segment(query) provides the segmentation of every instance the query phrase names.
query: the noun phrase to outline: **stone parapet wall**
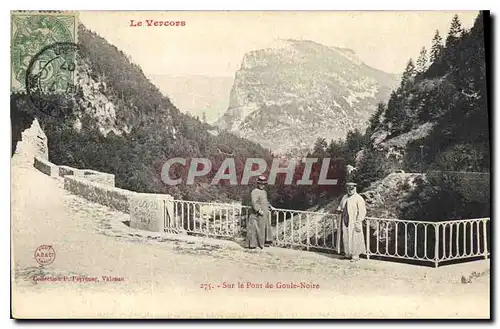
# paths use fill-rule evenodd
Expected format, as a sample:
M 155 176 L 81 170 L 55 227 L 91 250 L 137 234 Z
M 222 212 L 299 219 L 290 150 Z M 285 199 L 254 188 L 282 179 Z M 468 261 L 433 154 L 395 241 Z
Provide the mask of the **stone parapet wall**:
M 170 195 L 160 194 L 137 193 L 129 199 L 130 215 L 130 227 L 145 230 L 159 232 L 165 231 L 165 222 L 169 220 L 169 218 L 173 218 L 173 199 Z
M 83 176 L 83 171 L 79 169 L 74 168 L 67 166 L 59 166 L 59 176 L 63 177 L 66 176 Z
M 130 227 L 145 230 L 157 232 L 165 232 L 165 225 L 169 226 L 169 232 L 173 229 L 178 233 L 183 232 L 182 228 L 175 229 L 178 225 L 172 222 L 175 217 L 173 213 L 173 199 L 170 195 L 160 194 L 139 193 L 115 187 L 115 175 L 92 170 L 72 168 L 68 166 L 58 166 L 42 158 L 35 157 L 34 164 L 35 168 L 52 177 L 62 177 L 64 180 L 64 189 L 89 201 L 113 208 L 119 211 L 130 214 Z
M 59 176 L 59 167 L 56 165 L 41 157 L 34 157 L 34 162 L 33 164 L 35 168 L 47 175 L 52 177 L 56 177 Z
M 63 177 L 70 175 L 87 178 L 87 180 L 103 184 L 109 186 L 115 186 L 115 177 L 113 174 L 105 173 L 93 170 L 87 169 L 78 169 L 67 166 L 59 166 L 59 176 Z
M 115 186 L 115 176 L 112 174 L 100 172 L 92 170 L 85 169 L 83 172 L 84 177 L 88 180 L 109 186 Z
M 124 213 L 129 213 L 129 198 L 136 194 L 136 192 L 126 190 L 90 181 L 84 177 L 70 176 L 64 176 L 64 188 L 74 194 L 82 197 L 89 201 L 113 208 Z

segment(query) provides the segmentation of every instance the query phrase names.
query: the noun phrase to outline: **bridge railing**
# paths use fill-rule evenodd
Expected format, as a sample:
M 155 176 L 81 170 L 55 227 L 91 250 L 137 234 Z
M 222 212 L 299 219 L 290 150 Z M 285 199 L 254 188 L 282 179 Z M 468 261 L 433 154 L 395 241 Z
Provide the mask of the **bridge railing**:
M 391 258 L 411 261 L 432 263 L 437 267 L 440 263 L 478 257 L 488 258 L 490 254 L 490 218 L 483 218 L 434 222 L 366 217 L 363 232 L 365 238 L 367 258 Z M 301 248 L 307 250 L 322 250 L 337 253 L 342 253 L 340 216 L 336 214 L 275 208 L 270 213 L 270 219 L 273 231 L 274 245 L 286 248 Z M 172 200 L 173 219 L 165 209 L 165 230 L 169 232 L 169 228 L 181 228 L 187 233 L 219 238 L 232 238 L 245 235 L 246 223 L 251 211 L 250 207 L 233 204 Z
M 165 229 L 168 230 L 170 223 L 174 223 L 188 233 L 196 234 L 213 237 L 223 237 L 230 238 L 234 237 L 240 233 L 243 226 L 249 213 L 250 208 L 236 204 L 215 203 L 177 200 L 173 200 L 173 212 L 175 219 L 172 221 L 165 210 Z
M 302 247 L 308 250 L 311 249 L 329 250 L 337 253 L 341 253 L 340 232 L 339 227 L 340 223 L 340 219 L 338 215 L 334 214 L 318 212 L 301 211 L 285 209 L 274 209 L 271 213 L 271 223 L 274 228 L 275 245 L 282 247 Z
M 490 245 L 489 241 L 490 231 L 490 218 L 483 218 L 460 220 L 441 221 L 437 222 L 400 220 L 396 219 L 386 219 L 367 217 L 365 228 L 365 239 L 367 247 L 366 257 L 377 256 L 395 258 L 433 263 L 436 267 L 443 262 L 480 257 L 488 258 L 490 254 Z

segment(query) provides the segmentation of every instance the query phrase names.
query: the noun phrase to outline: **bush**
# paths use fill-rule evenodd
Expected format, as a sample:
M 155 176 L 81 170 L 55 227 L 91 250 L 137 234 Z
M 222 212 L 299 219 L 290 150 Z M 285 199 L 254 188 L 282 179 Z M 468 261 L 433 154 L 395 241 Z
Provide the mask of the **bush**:
M 392 172 L 393 165 L 392 161 L 385 157 L 384 152 L 371 149 L 365 149 L 364 155 L 360 161 L 358 168 L 353 180 L 358 184 L 358 190 L 362 191 L 372 183 L 385 177 Z
M 458 173 L 436 172 L 427 172 L 428 182 L 421 185 L 410 194 L 407 200 L 409 206 L 402 210 L 404 219 L 425 220 L 436 221 L 456 219 L 465 219 L 483 217 L 490 217 L 491 213 L 490 206 L 490 176 L 486 173 Z

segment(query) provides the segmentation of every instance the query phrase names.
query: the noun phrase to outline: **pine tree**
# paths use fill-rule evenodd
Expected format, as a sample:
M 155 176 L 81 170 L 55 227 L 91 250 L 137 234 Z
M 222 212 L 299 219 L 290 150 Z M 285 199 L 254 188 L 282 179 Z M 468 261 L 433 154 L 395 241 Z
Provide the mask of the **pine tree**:
M 325 156 L 327 145 L 328 147 L 328 144 L 325 138 L 323 138 L 319 137 L 315 142 L 313 148 L 313 155 L 322 158 Z
M 451 23 L 449 32 L 446 41 L 446 46 L 451 46 L 461 35 L 463 33 L 463 29 L 460 21 L 458 15 L 454 15 L 454 16 Z
M 398 101 L 398 96 L 395 90 L 393 90 L 388 101 L 383 122 L 383 123 L 388 124 L 392 123 L 393 122 L 396 115 L 396 112 L 397 106 L 394 105 L 399 102 Z
M 461 23 L 457 15 L 455 15 L 452 20 L 449 32 L 446 40 L 445 55 L 445 59 L 449 69 L 454 72 L 458 64 L 457 59 L 461 50 L 457 48 L 463 32 L 464 32 L 462 28 Z
M 416 70 L 415 65 L 413 61 L 414 60 L 410 58 L 408 62 L 404 72 L 402 76 L 401 87 L 403 87 L 403 89 L 412 81 L 416 73 Z
M 419 56 L 416 63 L 417 67 L 416 66 L 417 73 L 421 74 L 425 72 L 427 68 L 427 64 L 428 60 L 427 55 L 427 51 L 425 47 L 423 47 L 420 52 Z
M 390 173 L 391 169 L 387 162 L 386 158 L 380 151 L 376 151 L 372 149 L 368 148 L 364 152 L 364 156 L 362 157 L 360 162 L 357 166 L 357 170 L 355 178 L 355 182 L 357 182 L 359 190 L 363 191 L 362 190 L 367 187 L 373 182 L 385 177 Z
M 386 105 L 382 102 L 378 103 L 378 104 L 376 112 L 373 114 L 369 120 L 369 125 L 367 129 L 366 135 L 371 136 L 371 134 L 375 131 L 382 121 L 382 119 L 381 121 L 382 116 L 386 110 Z
M 328 156 L 332 158 L 340 157 L 343 155 L 344 151 L 344 142 L 342 141 L 336 141 L 332 139 L 329 144 L 326 150 L 327 157 Z
M 361 133 L 359 129 L 348 131 L 345 141 L 344 159 L 349 163 L 355 163 L 355 159 L 358 152 L 364 148 L 368 143 L 370 136 Z
M 433 64 L 434 63 L 439 59 L 442 53 L 443 49 L 442 38 L 440 35 L 438 30 L 436 30 L 434 37 L 432 41 L 432 46 L 430 56 L 430 60 Z

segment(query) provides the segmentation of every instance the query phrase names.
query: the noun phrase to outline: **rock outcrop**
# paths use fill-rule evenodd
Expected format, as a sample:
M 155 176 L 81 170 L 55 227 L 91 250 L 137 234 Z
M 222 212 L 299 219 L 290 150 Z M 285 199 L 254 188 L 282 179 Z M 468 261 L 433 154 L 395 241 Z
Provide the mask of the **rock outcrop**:
M 17 142 L 14 153 L 15 159 L 21 165 L 32 166 L 34 157 L 38 156 L 39 157 L 48 160 L 48 146 L 47 137 L 41 127 L 37 119 L 34 119 L 30 127 L 21 132 L 21 140 Z
M 397 76 L 374 69 L 361 62 L 352 50 L 325 46 L 311 41 L 284 40 L 268 48 L 249 52 L 244 57 L 240 69 L 236 74 L 230 97 L 229 108 L 217 123 L 219 127 L 236 133 L 276 152 L 282 153 L 291 150 L 311 147 L 317 138 L 335 139 L 344 138 L 348 130 L 365 128 L 370 116 L 374 111 L 378 102 L 387 101 L 391 91 L 398 81 Z
M 394 219 L 395 218 L 400 218 L 400 212 L 402 208 L 410 206 L 407 202 L 408 197 L 417 187 L 426 182 L 426 178 L 424 174 L 414 173 L 393 173 L 380 180 L 373 183 L 361 193 L 366 202 L 367 210 L 369 216 L 374 217 Z

